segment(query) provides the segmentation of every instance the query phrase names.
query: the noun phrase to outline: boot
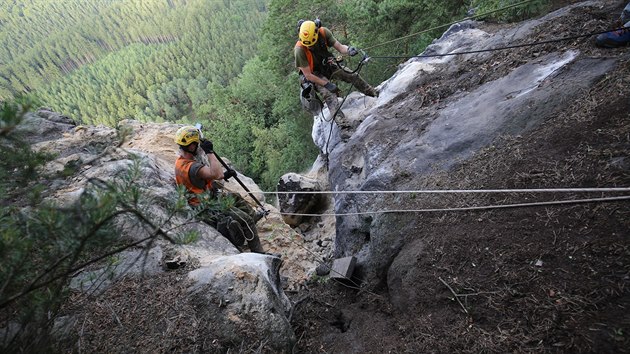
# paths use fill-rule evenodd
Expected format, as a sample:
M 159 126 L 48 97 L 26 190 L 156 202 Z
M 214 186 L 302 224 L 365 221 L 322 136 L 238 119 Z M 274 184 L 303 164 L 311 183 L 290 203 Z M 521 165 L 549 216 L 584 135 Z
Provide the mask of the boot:
M 258 235 L 254 234 L 251 240 L 247 241 L 248 247 L 249 248 L 251 252 L 265 254 L 264 250 L 262 246 L 259 238 Z
M 228 226 L 229 232 L 231 237 L 230 238 L 232 242 L 235 246 L 240 247 L 244 246 L 246 241 L 244 232 L 243 231 L 240 224 L 236 221 L 230 218 L 231 221 L 229 222 Z
M 379 92 L 377 90 L 370 86 L 369 88 L 365 90 L 365 95 L 371 97 L 377 97 L 379 96 Z
M 240 249 L 245 243 L 245 239 L 243 233 L 240 228 L 240 225 L 230 217 L 222 217 L 217 223 L 216 229 L 225 237 L 236 247 Z
M 266 212 L 263 210 L 257 210 L 254 215 L 253 218 L 254 223 L 256 223 L 266 215 Z

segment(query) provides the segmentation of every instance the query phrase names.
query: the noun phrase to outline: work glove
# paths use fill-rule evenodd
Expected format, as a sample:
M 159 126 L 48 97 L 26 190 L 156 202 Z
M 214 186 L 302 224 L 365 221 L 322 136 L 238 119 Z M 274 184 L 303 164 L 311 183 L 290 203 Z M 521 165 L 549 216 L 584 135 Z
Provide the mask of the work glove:
M 325 88 L 329 91 L 336 94 L 337 93 L 339 92 L 338 86 L 331 82 L 329 82 L 325 84 L 324 87 Z
M 201 142 L 200 146 L 206 154 L 213 153 L 213 145 L 211 141 L 206 139 L 202 139 Z
M 347 51 L 348 55 L 353 56 L 357 55 L 358 54 L 358 50 L 354 47 L 350 46 Z
M 227 169 L 224 173 L 223 179 L 226 181 L 228 181 L 230 177 L 235 177 L 237 176 L 237 172 L 235 170 L 231 169 Z

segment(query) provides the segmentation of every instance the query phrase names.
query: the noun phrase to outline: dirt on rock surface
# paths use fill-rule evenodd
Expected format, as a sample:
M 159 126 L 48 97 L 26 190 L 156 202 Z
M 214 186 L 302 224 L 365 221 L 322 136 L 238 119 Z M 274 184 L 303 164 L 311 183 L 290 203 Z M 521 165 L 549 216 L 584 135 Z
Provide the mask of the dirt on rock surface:
M 293 295 L 295 306 L 291 318 L 298 341 L 294 352 L 307 353 L 522 353 L 526 352 L 597 353 L 630 353 L 630 200 L 575 203 L 460 212 L 409 214 L 396 216 L 407 236 L 405 244 L 380 284 L 362 284 L 359 279 L 344 283 L 318 278 L 308 283 L 307 290 Z M 620 65 L 561 114 L 546 118 L 543 124 L 523 135 L 502 137 L 454 169 L 399 182 L 400 189 L 468 189 L 630 187 L 630 66 L 628 48 L 604 49 L 594 47 L 593 38 L 583 38 L 571 42 L 544 46 L 535 52 L 554 51 L 560 45 L 579 49 L 583 55 L 595 57 L 624 57 Z M 410 209 L 477 206 L 601 198 L 602 193 L 558 193 L 549 195 L 533 194 L 495 194 L 444 196 L 393 196 L 387 201 L 391 207 Z M 572 22 L 548 24 L 539 27 L 532 41 L 573 35 L 575 31 L 604 30 L 625 4 L 610 2 L 611 6 L 596 13 L 575 13 Z M 532 57 L 534 50 L 526 48 L 497 54 L 486 63 L 503 63 L 473 81 L 461 83 L 457 74 L 439 81 L 440 87 L 451 87 L 450 91 L 424 97 L 424 102 L 436 101 L 467 85 L 471 87 L 489 81 Z M 422 92 L 434 92 L 435 83 L 425 87 Z M 477 62 L 468 72 L 484 69 Z M 604 196 L 623 196 L 629 193 L 612 193 Z

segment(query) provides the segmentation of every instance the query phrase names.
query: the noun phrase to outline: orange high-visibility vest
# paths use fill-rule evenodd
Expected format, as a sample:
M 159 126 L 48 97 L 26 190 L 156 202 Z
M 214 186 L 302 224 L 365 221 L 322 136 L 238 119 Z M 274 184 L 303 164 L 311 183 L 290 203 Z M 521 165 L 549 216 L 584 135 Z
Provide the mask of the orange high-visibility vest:
M 212 180 L 206 182 L 205 188 L 200 188 L 194 185 L 191 180 L 189 175 L 190 169 L 196 161 L 191 159 L 185 158 L 181 156 L 176 160 L 175 167 L 175 171 L 176 183 L 179 185 L 184 185 L 187 190 L 195 194 L 200 194 L 206 191 L 212 189 Z M 189 199 L 189 205 L 195 206 L 200 204 L 198 198 L 193 197 Z

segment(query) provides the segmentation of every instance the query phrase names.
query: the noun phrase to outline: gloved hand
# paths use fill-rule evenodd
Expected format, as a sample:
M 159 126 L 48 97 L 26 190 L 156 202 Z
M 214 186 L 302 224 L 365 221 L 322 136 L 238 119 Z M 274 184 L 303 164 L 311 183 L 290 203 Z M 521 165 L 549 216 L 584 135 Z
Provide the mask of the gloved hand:
M 339 91 L 338 86 L 331 82 L 329 82 L 325 84 L 324 87 L 325 88 L 329 91 L 333 93 L 338 93 Z
M 353 56 L 357 55 L 358 54 L 358 50 L 354 47 L 350 46 L 349 48 L 348 46 L 348 52 L 347 50 L 348 55 Z
M 235 170 L 231 169 L 227 169 L 224 173 L 223 179 L 226 181 L 228 181 L 230 177 L 235 177 L 237 176 L 237 172 Z
M 200 146 L 206 154 L 211 153 L 213 153 L 213 145 L 211 141 L 206 139 L 202 139 L 201 142 Z
M 322 64 L 325 66 L 329 66 L 336 67 L 337 65 L 336 61 L 334 57 L 330 56 L 331 57 L 327 57 L 322 60 Z

